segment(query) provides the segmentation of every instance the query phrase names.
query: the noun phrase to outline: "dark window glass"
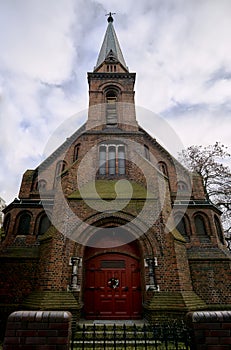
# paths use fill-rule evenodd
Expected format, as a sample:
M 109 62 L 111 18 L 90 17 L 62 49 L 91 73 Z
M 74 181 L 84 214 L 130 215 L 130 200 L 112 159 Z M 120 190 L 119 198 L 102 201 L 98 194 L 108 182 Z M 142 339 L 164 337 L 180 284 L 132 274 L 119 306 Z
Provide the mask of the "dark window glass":
M 119 146 L 118 149 L 118 171 L 119 175 L 124 175 L 125 173 L 125 155 L 124 146 Z
M 100 148 L 99 159 L 99 174 L 101 175 L 105 175 L 106 173 L 106 148 L 105 146 L 101 146 Z
M 31 216 L 28 214 L 26 213 L 21 215 L 19 221 L 18 230 L 17 234 L 20 235 L 27 235 L 29 234 L 30 226 Z
M 106 108 L 106 121 L 107 125 L 111 126 L 115 126 L 117 123 L 117 114 L 116 105 L 117 97 L 115 92 L 113 91 L 109 92 L 108 92 L 106 96 L 107 107 Z
M 78 145 L 75 145 L 74 150 L 74 155 L 73 160 L 74 162 L 78 159 L 79 155 L 80 144 L 76 144 Z
M 149 147 L 145 145 L 144 144 L 144 149 L 145 157 L 147 160 L 151 160 L 150 159 Z
M 114 146 L 110 146 L 108 152 L 108 171 L 109 175 L 114 175 L 116 172 L 116 148 Z
M 49 218 L 46 216 L 44 216 L 40 219 L 39 228 L 38 234 L 41 235 L 42 235 L 47 231 L 51 224 Z
M 167 167 L 165 163 L 161 162 L 159 162 L 158 165 L 159 170 L 165 175 L 168 176 Z
M 195 220 L 196 232 L 198 236 L 201 243 L 206 243 L 210 241 L 208 236 L 207 233 L 205 224 L 204 219 L 201 215 L 197 215 L 195 218 Z
M 177 217 L 176 220 L 178 222 L 176 227 L 177 229 L 180 233 L 185 239 L 188 243 L 189 242 L 189 238 L 187 232 L 186 224 L 185 219 L 184 217 L 180 218 L 181 217 Z

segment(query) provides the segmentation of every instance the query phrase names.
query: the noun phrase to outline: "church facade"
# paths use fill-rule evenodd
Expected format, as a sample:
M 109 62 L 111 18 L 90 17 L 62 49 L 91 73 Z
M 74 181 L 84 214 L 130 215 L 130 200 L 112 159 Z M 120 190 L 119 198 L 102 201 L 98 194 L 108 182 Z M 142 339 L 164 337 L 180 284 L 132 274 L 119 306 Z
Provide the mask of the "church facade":
M 0 258 L 0 291 L 2 308 L 9 306 L 16 309 L 51 310 L 70 310 L 76 318 L 94 319 L 136 319 L 145 318 L 151 322 L 167 318 L 183 318 L 187 311 L 229 308 L 231 303 L 230 254 L 227 249 L 220 220 L 221 212 L 207 199 L 201 176 L 190 173 L 137 123 L 134 93 L 136 74 L 128 71 L 113 25 L 111 14 L 108 19 L 108 26 L 95 68 L 88 74 L 89 92 L 89 107 L 87 122 L 71 136 L 34 170 L 28 170 L 24 173 L 18 198 L 5 208 L 4 239 L 1 243 Z

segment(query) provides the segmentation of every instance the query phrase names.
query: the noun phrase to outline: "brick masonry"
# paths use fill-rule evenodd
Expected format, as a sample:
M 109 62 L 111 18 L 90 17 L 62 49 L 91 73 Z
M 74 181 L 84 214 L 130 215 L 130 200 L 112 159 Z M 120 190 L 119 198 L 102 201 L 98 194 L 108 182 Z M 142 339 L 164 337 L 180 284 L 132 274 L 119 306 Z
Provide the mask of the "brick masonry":
M 200 312 L 192 312 L 187 315 L 187 325 L 192 329 L 193 347 L 194 350 L 231 350 L 231 311 L 204 312 Z
M 88 74 L 89 90 L 89 110 L 87 122 L 69 138 L 40 165 L 34 170 L 27 170 L 23 176 L 18 199 L 12 202 L 5 210 L 5 239 L 0 246 L 0 303 L 12 310 L 11 305 L 16 299 L 17 305 L 24 305 L 26 298 L 36 292 L 69 292 L 72 276 L 71 257 L 78 257 L 81 262 L 78 267 L 77 285 L 74 294 L 79 307 L 85 303 L 85 263 L 91 256 L 86 257 L 88 232 L 84 227 L 85 223 L 93 228 L 116 227 L 129 223 L 140 214 L 146 200 L 147 184 L 149 180 L 153 193 L 152 204 L 142 220 L 138 220 L 129 232 L 136 242 L 140 269 L 142 300 L 146 303 L 149 314 L 155 309 L 164 309 L 170 294 L 177 295 L 179 301 L 176 312 L 183 313 L 205 304 L 209 307 L 231 307 L 231 283 L 230 265 L 231 257 L 225 245 L 222 230 L 219 234 L 215 223 L 219 222 L 221 214 L 217 208 L 207 201 L 202 179 L 198 174 L 192 174 L 185 170 L 160 144 L 138 125 L 136 119 L 134 97 L 135 74 L 129 72 L 118 64 L 118 71 L 107 74 L 107 67 L 103 64 L 98 70 Z M 103 200 L 112 200 L 110 190 L 105 191 L 111 183 L 124 179 L 130 181 L 136 190 L 129 203 L 118 212 L 98 211 L 90 206 L 80 195 L 80 189 L 92 182 L 92 173 L 96 182 L 103 184 Z M 123 144 L 125 151 L 125 175 L 102 175 L 98 173 L 99 164 L 99 146 L 103 144 Z M 105 101 L 109 90 L 116 91 L 118 103 L 118 127 L 106 127 Z M 25 213 L 31 217 L 29 230 L 26 235 L 19 231 L 20 216 Z M 38 236 L 41 221 L 46 212 L 53 224 L 43 235 Z M 176 230 L 175 218 L 180 215 L 184 217 L 185 231 L 182 235 Z M 198 232 L 194 218 L 199 214 L 203 220 L 206 232 Z M 156 259 L 157 265 L 152 273 L 145 263 L 147 258 Z M 151 273 L 155 275 L 155 281 L 159 288 L 158 297 L 156 291 L 147 289 L 152 282 Z M 156 220 L 144 233 L 143 226 L 156 215 Z M 179 191 L 179 181 L 193 191 Z M 86 238 L 84 245 L 76 239 L 77 233 Z M 74 231 L 76 216 L 83 223 Z M 41 180 L 47 185 L 40 192 L 38 184 Z M 120 254 L 122 247 L 109 250 L 114 253 Z M 42 305 L 47 310 L 43 299 L 40 304 L 36 298 L 34 305 Z M 86 170 L 80 175 L 82 161 Z M 72 215 L 66 213 L 66 202 Z M 140 161 L 141 167 L 134 160 L 136 156 Z M 62 167 L 59 173 L 56 173 L 61 161 Z M 149 149 L 149 160 L 144 154 Z M 78 145 L 78 156 L 76 160 L 75 152 Z M 84 157 L 92 150 L 91 157 Z M 33 309 L 33 300 L 30 297 L 30 304 Z M 168 222 L 175 224 L 169 229 Z M 187 197 L 191 202 L 185 204 Z M 171 307 L 175 308 L 173 299 Z M 161 299 L 162 305 L 158 304 Z
M 8 319 L 4 342 L 3 346 L 3 350 L 68 350 L 69 348 L 71 337 L 71 323 L 72 317 L 69 312 L 53 311 L 19 311 L 11 314 Z

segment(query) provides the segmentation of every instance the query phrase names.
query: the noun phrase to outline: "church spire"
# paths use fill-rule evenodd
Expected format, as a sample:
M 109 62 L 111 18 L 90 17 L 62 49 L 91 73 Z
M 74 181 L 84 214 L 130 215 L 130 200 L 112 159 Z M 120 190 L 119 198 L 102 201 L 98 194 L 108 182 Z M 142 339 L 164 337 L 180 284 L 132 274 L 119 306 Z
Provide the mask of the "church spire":
M 112 58 L 112 57 L 120 63 L 123 67 L 125 69 L 128 71 L 128 67 L 126 65 L 118 39 L 114 28 L 113 23 L 114 20 L 112 16 L 113 14 L 115 14 L 110 12 L 107 16 L 108 16 L 108 25 L 103 42 L 98 58 L 95 70 L 97 70 L 102 63 L 106 61 L 107 61 L 108 58 Z

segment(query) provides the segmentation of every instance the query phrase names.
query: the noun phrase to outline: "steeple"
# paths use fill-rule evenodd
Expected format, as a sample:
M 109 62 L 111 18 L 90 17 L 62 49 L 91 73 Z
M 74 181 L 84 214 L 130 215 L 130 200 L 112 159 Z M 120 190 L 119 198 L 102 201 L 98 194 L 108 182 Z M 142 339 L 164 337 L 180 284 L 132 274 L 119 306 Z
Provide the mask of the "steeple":
M 138 125 L 136 119 L 134 97 L 135 93 L 134 88 L 136 73 L 130 73 L 126 65 L 113 25 L 113 15 L 110 11 L 108 15 L 108 25 L 104 39 L 94 71 L 88 73 L 89 93 L 89 105 L 88 120 L 86 126 L 87 130 L 111 130 L 138 131 Z
M 114 28 L 113 23 L 114 20 L 112 16 L 113 14 L 110 12 L 108 15 L 108 25 L 103 42 L 98 58 L 95 69 L 94 68 L 95 71 L 100 67 L 102 63 L 110 61 L 119 62 L 123 67 L 126 71 L 128 71 L 128 67 L 126 65 L 122 52 L 116 33 Z

